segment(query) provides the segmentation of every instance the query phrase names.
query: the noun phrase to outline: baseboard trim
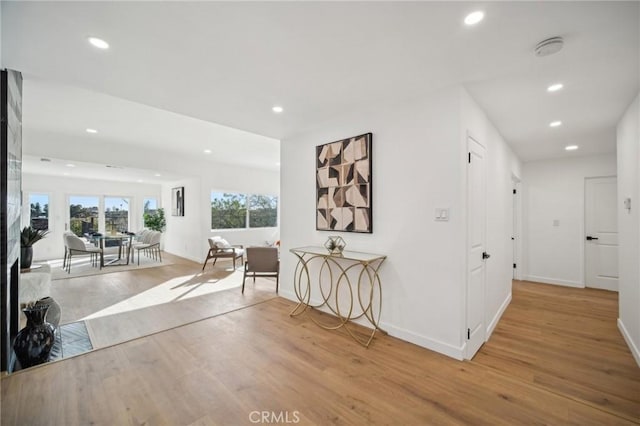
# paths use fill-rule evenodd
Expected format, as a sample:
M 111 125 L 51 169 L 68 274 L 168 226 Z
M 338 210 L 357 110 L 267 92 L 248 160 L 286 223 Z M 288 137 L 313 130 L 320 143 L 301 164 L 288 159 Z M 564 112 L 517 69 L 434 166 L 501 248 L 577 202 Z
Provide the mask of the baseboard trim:
M 379 326 L 390 335 L 400 339 L 453 358 L 460 361 L 464 360 L 464 346 L 458 347 L 445 343 L 411 331 L 382 322 Z
M 619 317 L 617 323 L 618 327 L 634 358 L 640 368 L 640 351 L 633 341 L 622 321 Z
M 163 250 L 163 251 L 172 255 L 186 259 L 201 264 L 203 263 L 203 259 L 194 257 L 188 255 L 175 253 L 167 250 Z
M 392 336 L 404 341 L 406 341 L 461 361 L 464 359 L 464 346 L 458 347 L 445 343 L 393 325 L 384 321 L 380 323 L 380 328 Z M 278 295 L 291 301 L 298 302 L 298 300 L 294 292 L 286 290 L 281 290 Z M 362 323 L 361 325 L 372 327 L 369 323 Z
M 487 329 L 486 337 L 486 341 L 488 341 L 499 321 L 509 305 L 512 299 L 512 292 L 509 292 L 506 298 L 501 305 L 496 314 L 490 323 Z
M 530 281 L 548 284 L 564 286 L 572 287 L 577 288 L 585 288 L 584 284 L 580 282 L 552 278 L 536 276 L 532 275 L 529 275 L 522 278 L 526 281 Z

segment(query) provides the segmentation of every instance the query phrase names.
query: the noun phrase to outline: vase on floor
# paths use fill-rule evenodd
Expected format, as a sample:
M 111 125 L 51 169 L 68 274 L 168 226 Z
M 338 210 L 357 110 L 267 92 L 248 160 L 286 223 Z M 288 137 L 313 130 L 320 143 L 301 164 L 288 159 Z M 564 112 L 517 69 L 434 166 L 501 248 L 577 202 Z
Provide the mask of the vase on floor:
M 13 347 L 17 358 L 22 368 L 26 368 L 47 362 L 49 355 L 54 343 L 54 327 L 49 323 L 44 321 L 49 307 L 48 303 L 25 308 L 22 310 L 27 318 L 27 322 L 26 327 L 19 332 L 15 339 Z

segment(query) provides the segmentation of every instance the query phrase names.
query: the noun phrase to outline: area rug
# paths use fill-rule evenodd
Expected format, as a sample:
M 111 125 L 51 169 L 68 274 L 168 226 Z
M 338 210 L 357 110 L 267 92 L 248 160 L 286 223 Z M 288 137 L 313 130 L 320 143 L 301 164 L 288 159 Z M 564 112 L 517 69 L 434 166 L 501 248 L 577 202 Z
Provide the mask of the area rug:
M 45 263 L 51 266 L 52 280 L 56 280 L 104 274 L 141 269 L 159 267 L 171 265 L 174 263 L 165 259 L 161 262 L 157 260 L 143 256 L 140 257 L 140 266 L 137 262 L 137 256 L 135 262 L 131 262 L 127 265 L 106 266 L 101 269 L 97 267 L 93 267 L 89 258 L 85 256 L 72 259 L 71 272 L 67 273 L 63 268 L 63 259 L 50 260 L 36 263 Z M 111 259 L 107 258 L 106 257 L 105 262 Z

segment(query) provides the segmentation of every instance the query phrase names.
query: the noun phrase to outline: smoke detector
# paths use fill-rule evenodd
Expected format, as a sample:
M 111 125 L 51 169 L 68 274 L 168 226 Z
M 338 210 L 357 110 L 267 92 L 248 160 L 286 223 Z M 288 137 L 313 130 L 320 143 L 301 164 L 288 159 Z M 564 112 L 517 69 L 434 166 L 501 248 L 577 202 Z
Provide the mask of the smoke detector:
M 562 49 L 564 42 L 562 37 L 554 37 L 544 40 L 537 44 L 534 50 L 537 57 L 541 57 L 548 56 L 554 54 L 558 52 Z

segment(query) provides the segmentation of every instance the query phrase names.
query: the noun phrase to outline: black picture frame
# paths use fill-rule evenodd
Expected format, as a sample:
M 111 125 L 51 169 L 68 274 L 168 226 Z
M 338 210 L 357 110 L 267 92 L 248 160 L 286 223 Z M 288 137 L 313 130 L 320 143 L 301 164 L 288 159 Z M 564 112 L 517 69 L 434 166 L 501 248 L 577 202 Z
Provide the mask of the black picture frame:
M 372 184 L 372 132 L 321 145 L 316 146 L 316 230 L 325 231 L 334 231 L 365 233 L 373 233 Z
M 184 216 L 184 187 L 177 187 L 172 189 L 172 216 Z

